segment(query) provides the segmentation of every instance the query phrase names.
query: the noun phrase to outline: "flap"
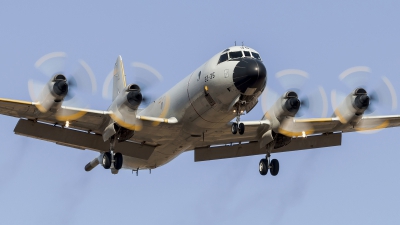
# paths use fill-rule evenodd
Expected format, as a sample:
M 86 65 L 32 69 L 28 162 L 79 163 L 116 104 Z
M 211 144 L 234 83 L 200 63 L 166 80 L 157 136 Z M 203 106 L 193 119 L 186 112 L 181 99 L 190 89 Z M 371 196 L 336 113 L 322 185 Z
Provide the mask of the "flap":
M 254 155 L 265 154 L 267 153 L 265 148 L 260 148 L 258 142 L 251 142 L 247 144 L 239 144 L 226 146 L 195 148 L 194 152 L 195 162 L 219 159 L 239 157 Z M 311 149 L 327 147 L 336 146 L 341 146 L 341 141 L 342 133 L 327 134 L 320 135 L 310 136 L 306 138 L 295 138 L 287 145 L 283 147 L 273 150 L 272 153 Z
M 100 152 L 108 151 L 110 146 L 109 141 L 104 142 L 101 135 L 98 135 L 55 126 L 28 120 L 20 119 L 17 124 L 14 130 L 16 134 L 29 137 L 52 142 L 57 144 L 80 149 L 88 149 Z M 115 144 L 115 152 L 119 152 L 124 155 L 145 160 L 149 159 L 155 148 L 154 146 L 146 145 L 138 143 L 126 141 Z

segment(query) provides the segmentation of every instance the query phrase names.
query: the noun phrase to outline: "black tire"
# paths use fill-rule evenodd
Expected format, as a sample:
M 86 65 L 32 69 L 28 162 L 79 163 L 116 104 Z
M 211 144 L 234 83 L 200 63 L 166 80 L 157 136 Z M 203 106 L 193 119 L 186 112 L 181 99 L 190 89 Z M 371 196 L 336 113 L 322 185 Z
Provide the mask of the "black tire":
M 244 134 L 245 129 L 245 125 L 242 123 L 240 123 L 238 127 L 239 134 L 242 135 Z
M 270 172 L 272 176 L 274 176 L 278 175 L 279 171 L 279 161 L 276 159 L 272 159 L 270 165 L 271 165 Z
M 117 170 L 121 169 L 123 164 L 123 155 L 120 153 L 115 153 L 114 158 L 114 168 Z
M 237 123 L 233 123 L 231 128 L 232 134 L 237 134 L 238 128 L 238 127 Z
M 268 163 L 266 159 L 261 159 L 259 163 L 259 171 L 261 175 L 265 176 L 268 172 Z
M 102 162 L 102 166 L 106 169 L 110 169 L 111 165 L 111 154 L 108 152 L 107 152 L 103 154 Z

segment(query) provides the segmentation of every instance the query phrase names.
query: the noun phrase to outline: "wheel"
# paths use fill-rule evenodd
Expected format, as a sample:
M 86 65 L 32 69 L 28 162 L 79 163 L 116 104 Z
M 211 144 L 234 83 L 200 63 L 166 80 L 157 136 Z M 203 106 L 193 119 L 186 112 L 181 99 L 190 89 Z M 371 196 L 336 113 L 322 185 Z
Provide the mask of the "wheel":
M 270 172 L 272 176 L 276 176 L 279 172 L 279 161 L 276 159 L 272 159 L 270 164 L 271 168 L 270 167 Z
M 244 124 L 242 123 L 240 123 L 238 127 L 239 134 L 242 135 L 244 134 L 245 128 Z
M 232 134 L 236 134 L 238 130 L 238 126 L 237 123 L 233 123 L 231 128 Z
M 102 163 L 102 164 L 105 169 L 109 169 L 111 166 L 111 154 L 108 152 L 107 152 L 103 154 Z
M 261 175 L 265 176 L 268 172 L 268 164 L 266 159 L 261 159 L 259 165 L 259 171 Z
M 123 164 L 123 155 L 120 153 L 115 153 L 114 158 L 114 168 L 117 170 L 121 169 Z

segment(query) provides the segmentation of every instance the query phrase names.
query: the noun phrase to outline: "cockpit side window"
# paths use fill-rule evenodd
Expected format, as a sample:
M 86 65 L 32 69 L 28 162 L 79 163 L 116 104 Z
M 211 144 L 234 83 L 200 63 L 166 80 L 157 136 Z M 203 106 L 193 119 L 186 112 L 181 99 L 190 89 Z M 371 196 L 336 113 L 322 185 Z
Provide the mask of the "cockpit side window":
M 250 52 L 248 51 L 244 51 L 244 55 L 247 57 L 251 57 Z
M 226 53 L 224 54 L 222 54 L 219 59 L 218 64 L 228 60 L 228 54 Z
M 244 55 L 242 55 L 242 51 L 237 51 L 233 52 L 229 52 L 229 57 L 232 58 L 240 58 Z
M 257 59 L 261 60 L 261 59 L 258 53 L 252 52 L 253 57 Z

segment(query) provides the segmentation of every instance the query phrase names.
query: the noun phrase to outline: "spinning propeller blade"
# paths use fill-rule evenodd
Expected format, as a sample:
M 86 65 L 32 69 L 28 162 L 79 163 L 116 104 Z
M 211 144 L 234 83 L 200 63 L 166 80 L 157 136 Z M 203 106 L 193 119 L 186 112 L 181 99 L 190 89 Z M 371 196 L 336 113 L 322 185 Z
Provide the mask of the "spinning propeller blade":
M 94 74 L 86 62 L 80 60 L 77 68 L 70 75 L 66 75 L 68 70 L 66 69 L 67 55 L 63 52 L 54 52 L 45 55 L 35 62 L 35 67 L 45 75 L 52 78 L 46 84 L 42 84 L 39 82 L 31 80 L 28 83 L 29 92 L 32 100 L 40 111 L 44 113 L 48 111 L 52 106 L 59 102 L 62 102 L 62 106 L 66 106 L 77 109 L 80 108 L 86 109 L 89 105 L 75 96 L 78 93 L 84 92 L 94 94 L 96 91 L 96 82 Z M 85 111 L 67 110 L 62 107 L 57 108 L 56 118 L 61 121 L 72 120 L 77 119 L 85 114 Z
M 299 99 L 300 107 L 296 113 L 296 117 L 302 116 L 308 112 L 319 117 L 326 117 L 328 112 L 328 102 L 325 90 L 322 86 L 318 86 L 318 88 L 307 91 L 307 94 L 303 94 L 306 86 L 309 82 L 309 76 L 305 71 L 293 69 L 279 71 L 275 76 L 283 89 L 286 91 L 294 91 L 296 94 L 296 98 Z M 287 136 L 306 136 L 312 134 L 315 130 L 307 123 L 295 123 L 296 118 L 288 116 L 280 122 L 278 132 Z M 266 88 L 261 97 L 262 108 L 264 113 L 268 119 L 268 112 L 275 103 L 281 96 L 269 88 Z
M 162 75 L 155 69 L 148 65 L 143 63 L 138 62 L 134 62 L 130 65 L 135 68 L 133 79 L 134 84 L 140 87 L 140 92 L 142 96 L 141 102 L 140 106 L 145 106 L 156 100 L 152 93 L 152 91 L 156 85 L 160 83 L 163 79 Z M 115 121 L 119 121 L 120 125 L 128 129 L 135 130 L 140 129 L 141 125 L 141 121 L 135 118 L 124 118 L 130 116 L 126 115 L 124 116 L 120 111 L 113 114 L 112 116 Z M 111 99 L 112 94 L 112 90 L 113 70 L 107 76 L 105 81 L 103 85 L 102 94 L 103 98 L 107 99 Z M 163 111 L 168 110 L 169 106 L 169 101 L 168 104 L 163 105 L 164 109 Z M 157 125 L 160 123 L 153 123 L 153 125 Z
M 394 111 L 397 107 L 397 98 L 396 91 L 394 87 L 388 78 L 384 76 L 380 77 L 376 77 L 372 76 L 371 68 L 364 66 L 357 66 L 348 69 L 344 71 L 339 75 L 339 79 L 348 89 L 353 90 L 357 88 L 361 88 L 365 89 L 369 98 L 369 103 L 368 107 L 363 114 L 374 114 L 378 111 L 386 111 L 384 110 Z M 331 101 L 334 111 L 343 100 L 346 95 L 336 90 L 332 90 L 331 95 Z M 375 132 L 385 127 L 385 124 L 365 124 L 368 122 L 361 121 L 364 127 L 368 127 L 364 130 L 373 130 Z
M 370 99 L 370 104 L 364 114 L 370 114 L 374 113 L 378 109 L 394 111 L 397 107 L 397 98 L 396 91 L 394 87 L 388 78 L 384 76 L 378 78 L 373 76 L 369 67 L 361 66 L 356 66 L 358 67 L 353 67 L 346 70 L 339 75 L 339 80 L 344 83 L 346 87 L 347 87 L 351 90 L 358 88 L 364 88 L 367 92 Z M 340 104 L 340 100 L 333 96 L 332 99 L 332 107 L 335 109 L 338 104 Z M 343 96 L 346 94 L 340 94 L 340 92 L 334 89 L 332 92 L 333 95 L 339 95 Z
M 307 84 L 310 82 L 308 73 L 304 71 L 295 69 L 289 69 L 277 72 L 275 76 L 280 85 L 283 89 L 282 93 L 285 91 L 294 91 L 299 95 L 299 99 L 301 104 L 300 109 L 296 115 L 296 117 L 300 117 L 305 115 L 308 112 L 317 117 L 327 117 L 328 109 L 328 102 L 326 93 L 323 87 L 319 85 L 317 89 L 310 89 L 304 94 Z M 266 88 L 261 96 L 262 109 L 264 113 L 268 111 L 280 96 L 277 92 L 269 88 Z

